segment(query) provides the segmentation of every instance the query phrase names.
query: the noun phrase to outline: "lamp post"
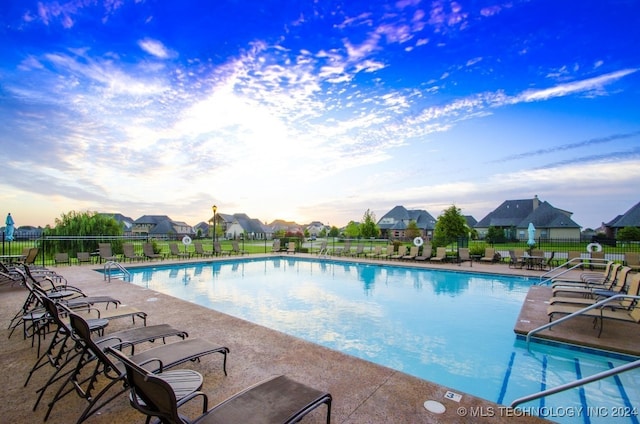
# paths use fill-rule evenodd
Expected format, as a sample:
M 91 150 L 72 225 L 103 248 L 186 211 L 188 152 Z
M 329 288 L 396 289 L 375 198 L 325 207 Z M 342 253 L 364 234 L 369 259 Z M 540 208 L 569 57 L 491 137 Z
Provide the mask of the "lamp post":
M 216 231 L 216 218 L 217 206 L 215 205 L 212 206 L 213 216 L 213 233 L 212 238 L 213 244 L 212 246 L 214 251 L 215 251 Z

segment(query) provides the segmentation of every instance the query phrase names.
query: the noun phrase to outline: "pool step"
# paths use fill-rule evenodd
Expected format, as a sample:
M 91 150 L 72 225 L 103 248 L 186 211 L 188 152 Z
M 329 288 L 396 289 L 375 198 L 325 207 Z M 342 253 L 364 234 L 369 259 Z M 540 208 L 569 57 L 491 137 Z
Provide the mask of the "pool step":
M 533 401 L 519 405 L 517 409 L 560 423 L 587 423 L 596 424 L 613 422 L 639 424 L 640 412 L 640 387 L 638 379 L 639 373 L 631 371 Z M 572 382 L 580 378 L 598 373 L 616 366 L 613 362 L 603 358 L 599 361 L 595 361 L 591 358 L 585 358 L 578 354 L 573 358 L 562 358 L 539 352 L 529 352 L 525 350 L 512 352 L 502 386 L 496 402 L 507 406 L 517 398 Z

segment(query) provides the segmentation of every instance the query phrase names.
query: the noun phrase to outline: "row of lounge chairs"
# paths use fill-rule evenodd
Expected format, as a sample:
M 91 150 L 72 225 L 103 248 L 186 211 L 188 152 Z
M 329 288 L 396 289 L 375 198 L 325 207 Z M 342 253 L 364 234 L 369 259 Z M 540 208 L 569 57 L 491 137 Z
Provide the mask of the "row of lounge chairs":
M 598 338 L 602 333 L 605 321 L 610 320 L 640 323 L 640 273 L 634 272 L 633 268 L 612 261 L 607 263 L 603 272 L 583 272 L 577 280 L 558 278 L 552 281 L 552 293 L 547 310 L 550 322 L 558 316 L 574 314 L 581 315 L 593 318 L 593 326 L 598 329 Z
M 314 388 L 280 374 L 249 387 L 209 410 L 206 393 L 200 392 L 204 379 L 198 370 L 178 368 L 182 364 L 214 354 L 221 354 L 223 358 L 222 371 L 227 375 L 226 363 L 229 349 L 205 339 L 190 337 L 187 331 L 165 324 L 146 326 L 147 314 L 135 308 L 122 306 L 121 300 L 106 296 L 93 296 L 70 284 L 54 271 L 44 268 L 38 270 L 27 267 L 5 267 L 0 277 L 18 281 L 27 293 L 27 298 L 10 323 L 10 338 L 15 329 L 22 327 L 24 338 L 34 338 L 47 335 L 50 340 L 48 346 L 42 354 L 38 350 L 38 356 L 23 385 L 28 386 L 34 374 L 49 370 L 49 376 L 44 384 L 37 389 L 33 410 L 37 410 L 42 401 L 52 392 L 46 403 L 45 421 L 50 417 L 56 405 L 63 403 L 66 396 L 75 393 L 88 402 L 76 422 L 83 422 L 121 394 L 129 392 L 129 403 L 135 409 L 150 418 L 154 417 L 165 423 L 180 423 L 189 422 L 180 410 L 186 404 L 195 400 L 202 401 L 202 413 L 194 419 L 199 422 L 233 423 L 295 423 L 322 404 L 327 406 L 327 423 L 330 423 L 332 396 L 328 393 Z M 132 327 L 113 332 L 108 331 L 110 319 L 132 317 Z M 142 318 L 140 326 L 136 326 L 136 318 Z M 179 340 L 169 342 L 173 337 Z

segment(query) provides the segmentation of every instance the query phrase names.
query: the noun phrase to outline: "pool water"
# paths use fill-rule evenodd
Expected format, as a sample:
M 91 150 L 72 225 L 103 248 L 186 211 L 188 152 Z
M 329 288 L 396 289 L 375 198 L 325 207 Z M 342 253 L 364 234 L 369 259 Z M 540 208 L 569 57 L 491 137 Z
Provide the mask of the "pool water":
M 269 258 L 138 268 L 131 268 L 131 281 L 136 284 L 265 326 L 270 328 L 464 392 L 507 406 L 516 398 L 576 379 L 631 360 L 621 355 L 606 356 L 536 343 L 530 352 L 512 330 L 532 281 L 525 278 L 331 261 L 276 257 Z M 640 373 L 635 370 L 591 385 L 581 391 L 577 389 L 523 405 L 531 413 L 542 415 L 554 413 L 553 404 L 575 408 L 591 405 L 610 409 L 618 405 L 637 405 L 640 398 Z M 586 422 L 584 410 L 576 417 L 545 416 L 558 422 Z M 587 417 L 589 422 L 598 422 L 596 417 Z

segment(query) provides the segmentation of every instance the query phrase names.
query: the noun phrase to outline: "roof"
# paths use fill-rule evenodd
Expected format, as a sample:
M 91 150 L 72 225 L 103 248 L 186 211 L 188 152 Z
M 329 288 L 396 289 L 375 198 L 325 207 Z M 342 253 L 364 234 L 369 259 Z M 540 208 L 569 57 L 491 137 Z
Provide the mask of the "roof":
M 434 230 L 436 221 L 426 210 L 415 209 L 417 210 L 409 210 L 402 206 L 395 206 L 380 219 L 377 224 L 381 230 L 405 230 L 410 221 L 415 221 L 418 227 L 419 228 L 425 230 Z
M 134 224 L 159 224 L 160 222 L 167 221 L 171 221 L 171 220 L 168 216 L 164 215 L 144 215 L 134 221 Z
M 537 228 L 580 228 L 580 226 L 571 219 L 571 212 L 556 208 L 544 200 L 542 202 L 536 199 L 512 200 L 506 201 L 476 224 L 474 228 L 504 227 L 527 228 L 530 222 Z M 538 207 L 534 208 L 534 203 L 538 203 Z
M 640 227 L 640 203 L 638 203 L 628 210 L 628 211 L 621 215 L 619 215 L 608 223 L 605 224 L 606 226 L 615 228 L 634 227 Z

